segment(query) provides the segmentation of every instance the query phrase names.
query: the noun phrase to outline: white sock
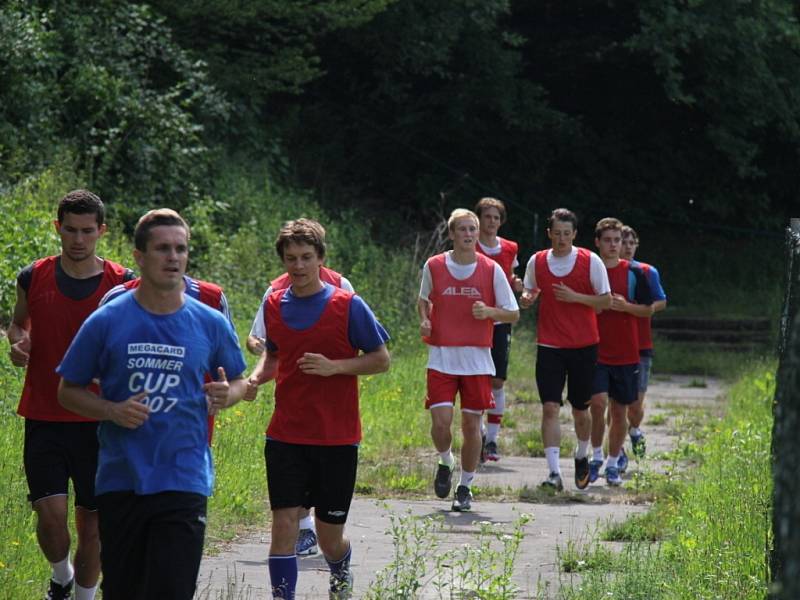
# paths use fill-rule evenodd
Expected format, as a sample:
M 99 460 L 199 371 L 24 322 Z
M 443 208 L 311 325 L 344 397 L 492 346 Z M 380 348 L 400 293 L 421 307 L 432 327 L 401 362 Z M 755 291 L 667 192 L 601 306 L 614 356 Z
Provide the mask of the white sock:
M 64 559 L 56 563 L 51 563 L 52 571 L 52 579 L 61 586 L 65 585 L 73 579 L 74 575 L 74 571 L 68 554 Z
M 600 447 L 593 447 L 593 460 L 598 460 L 602 462 L 604 459 L 603 449 L 602 446 Z
M 314 519 L 310 514 L 303 518 L 299 520 L 299 529 L 308 529 L 315 530 Z
M 467 487 L 470 487 L 475 475 L 475 472 L 467 472 L 462 470 L 461 475 L 460 481 L 459 485 L 463 485 Z
M 440 457 L 440 463 L 448 466 L 453 467 L 455 462 L 451 449 L 448 449 L 447 451 L 439 453 Z
M 609 455 L 606 464 L 606 468 L 612 467 L 613 468 L 617 468 L 619 455 L 613 456 Z
M 548 447 L 544 449 L 548 467 L 550 472 L 560 474 L 560 467 L 559 463 L 560 449 L 559 447 Z
M 500 423 L 487 423 L 487 431 L 486 438 L 487 442 L 494 442 L 496 443 L 498 435 L 500 428 Z
M 636 427 L 631 427 L 629 430 L 630 435 L 634 436 L 638 436 L 642 434 L 642 432 L 640 428 Z
M 85 588 L 75 583 L 75 600 L 94 600 L 97 588 L 97 584 L 90 588 Z
M 575 458 L 580 459 L 587 457 L 589 448 L 590 442 L 589 440 L 578 440 L 578 443 L 576 451 Z

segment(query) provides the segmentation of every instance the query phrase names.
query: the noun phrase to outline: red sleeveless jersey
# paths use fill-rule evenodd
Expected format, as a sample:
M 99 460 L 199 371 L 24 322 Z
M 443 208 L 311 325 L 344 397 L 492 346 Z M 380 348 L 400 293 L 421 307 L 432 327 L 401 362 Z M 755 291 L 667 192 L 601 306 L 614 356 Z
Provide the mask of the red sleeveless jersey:
M 320 353 L 332 360 L 352 358 L 358 355 L 358 350 L 351 345 L 348 333 L 350 303 L 354 294 L 335 288 L 319 320 L 309 328 L 300 331 L 290 328 L 280 315 L 280 303 L 287 289 L 271 293 L 265 305 L 265 315 L 270 338 L 277 348 L 278 362 L 275 391 L 275 408 L 266 433 L 269 438 L 288 443 L 316 445 L 349 445 L 358 443 L 361 438 L 357 376 L 337 375 L 326 377 L 304 374 L 296 363 L 307 352 Z
M 57 394 L 60 377 L 55 371 L 74 337 L 85 320 L 97 307 L 100 300 L 107 291 L 123 282 L 127 268 L 105 259 L 100 283 L 93 294 L 81 300 L 70 299 L 59 291 L 56 282 L 56 262 L 59 257 L 51 256 L 34 262 L 30 286 L 27 292 L 27 302 L 30 321 L 31 350 L 22 394 L 17 413 L 26 418 L 46 421 L 69 422 L 90 422 L 94 420 L 69 412 L 58 403 Z M 94 385 L 92 391 L 99 392 Z
M 651 317 L 637 317 L 638 332 L 639 340 L 639 350 L 652 350 L 653 348 L 652 330 L 651 323 Z M 640 262 L 638 263 L 641 268 L 646 280 L 650 282 L 650 265 L 645 263 Z
M 430 310 L 431 336 L 423 338 L 424 343 L 435 346 L 461 346 L 492 347 L 493 323 L 491 319 L 477 320 L 472 315 L 472 307 L 475 301 L 482 301 L 488 306 L 495 306 L 494 283 L 494 262 L 481 254 L 477 254 L 477 262 L 475 270 L 469 278 L 462 280 L 454 278 L 446 267 L 446 253 L 429 258 L 428 265 L 432 282 L 432 289 L 429 295 L 429 300 L 432 305 Z
M 593 345 L 600 341 L 595 310 L 583 304 L 562 302 L 556 299 L 553 289 L 554 284 L 563 283 L 578 293 L 587 294 L 595 294 L 590 277 L 591 252 L 583 248 L 577 248 L 577 257 L 572 270 L 564 277 L 555 277 L 547 263 L 547 250 L 537 252 L 534 261 L 536 282 L 540 291 L 537 330 L 537 344 L 559 348 L 581 348 Z
M 600 341 L 598 349 L 598 362 L 607 365 L 627 365 L 639 363 L 639 346 L 637 318 L 631 314 L 613 310 L 603 310 L 597 318 L 600 335 Z M 620 258 L 619 264 L 613 268 L 607 269 L 611 292 L 629 299 L 629 261 Z
M 320 269 L 320 280 L 333 285 L 338 288 L 342 287 L 341 283 L 342 275 L 331 269 L 321 266 Z M 285 273 L 270 282 L 270 286 L 274 292 L 275 291 L 285 289 L 291 285 L 291 280 L 289 274 Z
M 481 254 L 493 260 L 499 264 L 510 283 L 513 272 L 513 265 L 518 253 L 518 243 L 502 238 L 498 236 L 497 239 L 500 243 L 501 249 L 499 253 L 494 255 L 490 255 L 485 253 L 480 244 L 476 244 L 476 251 Z

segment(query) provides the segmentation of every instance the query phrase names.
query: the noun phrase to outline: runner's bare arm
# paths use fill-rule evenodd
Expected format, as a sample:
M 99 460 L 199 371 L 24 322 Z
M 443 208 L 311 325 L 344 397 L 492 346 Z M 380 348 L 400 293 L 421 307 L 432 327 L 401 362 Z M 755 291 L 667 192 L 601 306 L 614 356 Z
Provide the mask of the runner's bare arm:
M 17 283 L 16 290 L 17 297 L 11 323 L 7 332 L 7 336 L 10 344 L 10 352 L 9 354 L 12 364 L 19 367 L 27 367 L 31 346 L 29 331 L 29 319 L 26 293 Z
M 429 300 L 422 298 L 418 298 L 417 308 L 420 319 L 420 334 L 423 336 L 431 336 L 430 308 L 430 304 Z
M 135 429 L 142 425 L 149 416 L 150 408 L 141 401 L 147 396 L 147 392 L 140 392 L 121 402 L 113 402 L 102 398 L 90 391 L 84 386 L 67 381 L 62 378 L 58 390 L 58 401 L 64 408 L 80 415 L 102 421 L 111 421 L 120 426 L 130 429 Z

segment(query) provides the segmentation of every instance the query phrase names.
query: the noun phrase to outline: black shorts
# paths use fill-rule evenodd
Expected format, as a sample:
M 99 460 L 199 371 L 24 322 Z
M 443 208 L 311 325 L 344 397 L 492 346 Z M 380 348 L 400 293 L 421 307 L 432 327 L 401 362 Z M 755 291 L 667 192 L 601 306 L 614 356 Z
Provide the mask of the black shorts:
M 541 402 L 557 402 L 563 406 L 562 394 L 566 381 L 568 389 L 567 397 L 573 409 L 581 411 L 586 410 L 592 393 L 597 355 L 597 345 L 573 349 L 552 348 L 540 345 L 537 347 L 536 370 L 536 381 Z
M 493 336 L 493 341 L 491 353 L 495 369 L 495 377 L 506 381 L 508 368 L 511 339 L 511 323 L 500 323 L 494 325 Z
M 620 404 L 627 405 L 633 404 L 638 398 L 639 363 L 627 365 L 607 365 L 598 363 L 596 368 L 592 394 L 607 393 L 609 397 Z
M 97 469 L 98 445 L 96 422 L 55 422 L 26 419 L 23 456 L 25 470 L 29 491 L 28 498 L 32 503 L 49 496 L 68 494 L 69 479 L 72 479 L 75 496 L 75 505 L 90 510 L 96 510 L 94 491 L 95 476 Z
M 151 600 L 155 598 L 168 598 L 172 600 L 193 600 L 203 549 L 206 520 L 207 499 L 204 495 L 182 492 L 165 492 L 140 496 L 127 491 L 101 494 L 97 496 L 103 577 L 102 586 L 104 600 Z
M 307 508 L 314 507 L 316 518 L 331 524 L 345 524 L 355 487 L 358 459 L 358 447 L 353 445 L 329 446 L 290 444 L 267 438 L 265 449 L 265 457 L 269 497 L 272 510 L 300 506 Z

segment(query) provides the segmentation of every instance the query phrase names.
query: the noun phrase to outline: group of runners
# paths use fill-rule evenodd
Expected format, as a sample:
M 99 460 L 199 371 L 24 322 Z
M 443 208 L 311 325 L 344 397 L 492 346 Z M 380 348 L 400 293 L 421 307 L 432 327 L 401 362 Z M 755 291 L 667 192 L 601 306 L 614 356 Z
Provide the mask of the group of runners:
M 273 598 L 294 599 L 298 575 L 297 556 L 321 551 L 330 568 L 330 599 L 352 597 L 351 547 L 344 530 L 355 486 L 361 433 L 357 376 L 385 372 L 390 366 L 389 335 L 346 278 L 325 266 L 325 230 L 318 222 L 303 218 L 287 222 L 279 231 L 274 246 L 285 272 L 269 284 L 247 340 L 247 349 L 260 357 L 249 376 L 221 287 L 186 275 L 191 227 L 170 208 L 148 211 L 135 226 L 133 257 L 139 274 L 97 255 L 96 246 L 106 229 L 103 201 L 87 190 L 73 190 L 59 201 L 55 226 L 61 241 L 61 254 L 36 260 L 17 276 L 17 300 L 8 334 L 12 364 L 27 369 L 18 413 L 25 418 L 24 464 L 40 549 L 52 567 L 47 599 L 93 600 L 101 575 L 104 599 L 193 598 L 203 549 L 207 500 L 213 489 L 214 471 L 210 448 L 215 414 L 243 399 L 252 401 L 263 383 L 275 380 L 274 406 L 264 450 L 272 522 L 268 566 Z M 452 427 L 457 396 L 461 412 L 460 476 L 452 498 L 452 511 L 471 510 L 473 480 L 481 460 L 499 461 L 499 434 L 503 414 L 512 325 L 520 311 L 539 301 L 536 379 L 542 406 L 542 436 L 550 475 L 541 485 L 561 490 L 559 413 L 565 384 L 576 427 L 575 484 L 581 490 L 601 475 L 606 416 L 610 419 L 605 476 L 608 485 L 619 485 L 628 460 L 622 445 L 628 433 L 634 455 L 644 455 L 643 404 L 653 351 L 648 318 L 667 304 L 655 267 L 632 260 L 639 243 L 635 231 L 614 219 L 602 219 L 594 229 L 598 254 L 574 246 L 578 220 L 569 209 L 553 210 L 546 229 L 553 246 L 530 257 L 523 281 L 516 276 L 518 245 L 497 235 L 508 214 L 502 201 L 483 197 L 473 210 L 455 209 L 447 222 L 453 249 L 425 261 L 417 306 L 422 338 L 428 346 L 426 407 L 431 415 L 431 438 L 439 456 L 433 488 L 439 498 L 450 498 L 455 468 Z M 77 543 L 70 557 L 68 481 L 73 482 Z

